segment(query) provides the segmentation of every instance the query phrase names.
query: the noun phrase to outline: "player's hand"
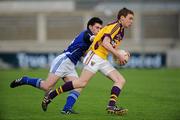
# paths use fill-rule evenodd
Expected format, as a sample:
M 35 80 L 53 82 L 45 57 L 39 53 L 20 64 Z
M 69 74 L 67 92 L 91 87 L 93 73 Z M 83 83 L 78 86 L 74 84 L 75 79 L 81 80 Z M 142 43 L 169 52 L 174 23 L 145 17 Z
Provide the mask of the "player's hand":
M 127 62 L 125 59 L 123 54 L 119 54 L 118 57 L 120 65 L 125 65 Z
M 126 52 L 129 58 L 131 56 L 130 53 L 131 52 L 126 51 Z
M 93 41 L 95 37 L 95 35 L 93 35 L 90 37 L 90 41 Z
M 125 65 L 127 63 L 130 56 L 130 53 L 127 51 L 122 50 L 118 51 L 118 57 L 120 66 L 121 65 Z

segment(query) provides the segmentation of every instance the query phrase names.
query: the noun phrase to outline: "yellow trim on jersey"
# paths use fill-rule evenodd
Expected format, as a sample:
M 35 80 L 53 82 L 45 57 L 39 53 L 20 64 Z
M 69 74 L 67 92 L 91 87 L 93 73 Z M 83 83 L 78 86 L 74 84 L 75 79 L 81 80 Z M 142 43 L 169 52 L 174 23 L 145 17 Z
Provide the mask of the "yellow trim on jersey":
M 95 53 L 91 51 L 90 55 L 88 57 L 85 62 L 86 65 L 89 64 L 90 61 L 94 54 Z
M 115 39 L 115 36 L 119 34 L 119 32 L 123 29 L 118 21 L 115 22 L 106 26 L 102 29 L 100 31 L 95 37 L 93 42 L 90 48 L 90 50 L 91 50 L 96 54 L 103 59 L 107 59 L 108 53 L 109 53 L 107 49 L 105 49 L 102 45 L 102 41 L 104 38 L 104 37 L 108 36 L 110 39 L 111 44 L 114 48 L 120 45 L 120 40 Z

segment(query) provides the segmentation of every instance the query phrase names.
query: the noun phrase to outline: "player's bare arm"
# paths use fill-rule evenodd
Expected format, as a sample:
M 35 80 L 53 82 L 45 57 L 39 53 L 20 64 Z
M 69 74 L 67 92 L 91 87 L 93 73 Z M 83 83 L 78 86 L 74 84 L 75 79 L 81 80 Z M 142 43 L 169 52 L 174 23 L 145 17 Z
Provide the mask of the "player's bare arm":
M 110 38 L 106 36 L 103 40 L 102 44 L 103 46 L 104 47 L 118 58 L 122 64 L 125 64 L 125 60 L 123 56 L 121 55 L 123 54 L 119 54 L 117 47 L 114 48 L 110 43 Z

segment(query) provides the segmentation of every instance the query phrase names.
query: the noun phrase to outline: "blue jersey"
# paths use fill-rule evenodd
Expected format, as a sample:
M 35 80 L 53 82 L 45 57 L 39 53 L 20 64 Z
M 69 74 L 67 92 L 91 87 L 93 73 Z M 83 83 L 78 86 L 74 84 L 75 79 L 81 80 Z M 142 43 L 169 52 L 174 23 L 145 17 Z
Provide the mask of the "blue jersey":
M 88 49 L 92 42 L 90 41 L 90 37 L 94 34 L 89 30 L 88 29 L 83 31 L 71 42 L 71 43 L 65 51 L 64 49 L 64 52 L 69 59 L 76 65 L 77 63 L 84 54 Z

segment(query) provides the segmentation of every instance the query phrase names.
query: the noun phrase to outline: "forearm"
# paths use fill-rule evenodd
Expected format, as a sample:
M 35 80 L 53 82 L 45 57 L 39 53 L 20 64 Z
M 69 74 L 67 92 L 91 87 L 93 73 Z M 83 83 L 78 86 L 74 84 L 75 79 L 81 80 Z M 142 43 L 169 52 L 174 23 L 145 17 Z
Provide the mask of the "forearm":
M 117 49 L 113 47 L 110 43 L 110 38 L 109 37 L 105 37 L 103 40 L 102 44 L 105 49 L 106 47 L 106 49 L 117 57 L 119 57 L 119 55 Z

